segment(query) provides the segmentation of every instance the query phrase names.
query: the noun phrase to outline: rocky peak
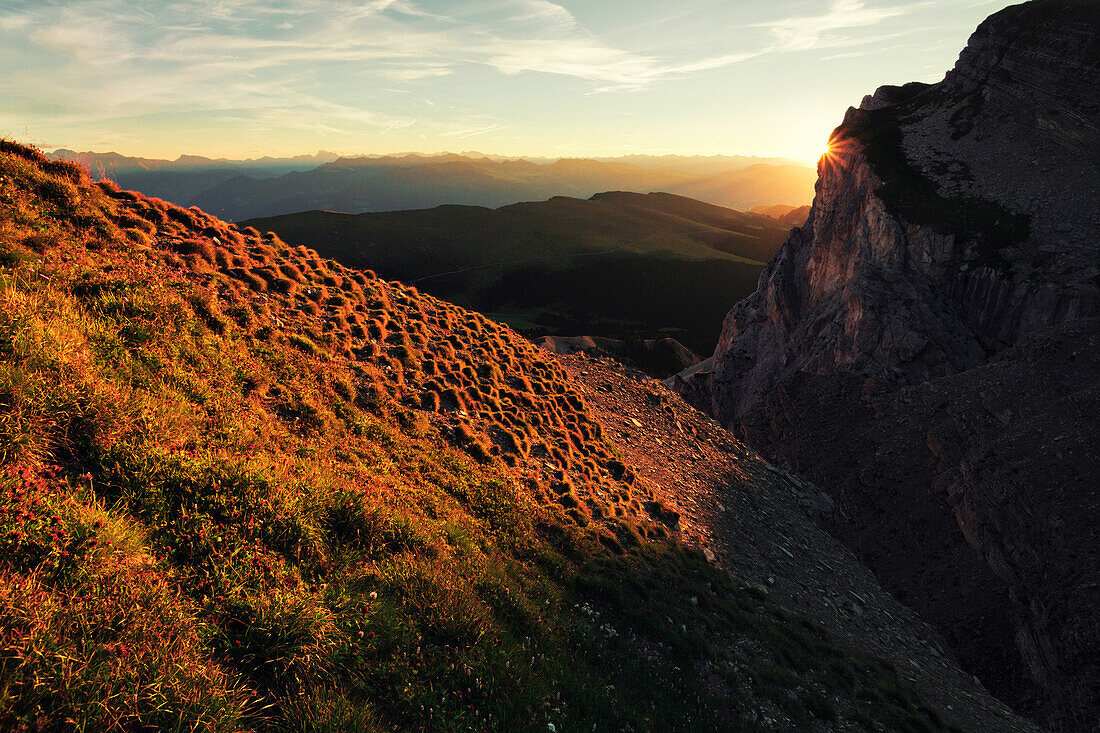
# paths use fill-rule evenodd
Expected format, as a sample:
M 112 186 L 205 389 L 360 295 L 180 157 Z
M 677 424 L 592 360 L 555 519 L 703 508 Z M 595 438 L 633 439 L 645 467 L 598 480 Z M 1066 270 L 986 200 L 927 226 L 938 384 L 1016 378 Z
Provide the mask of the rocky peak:
M 773 386 L 795 372 L 855 371 L 891 383 L 916 383 L 978 365 L 1025 334 L 1098 313 L 1098 252 L 1094 232 L 1099 226 L 1100 170 L 1090 153 L 1098 143 L 1100 68 L 1096 62 L 1097 24 L 1084 19 L 1085 3 L 1037 0 L 996 13 L 977 30 L 955 67 L 940 84 L 880 88 L 848 113 L 832 137 L 832 153 L 821 159 L 814 205 L 806 224 L 794 232 L 763 273 L 758 291 L 729 312 L 706 383 L 680 386 L 724 422 L 738 417 Z
M 834 532 L 859 551 L 886 586 L 945 631 L 966 663 L 987 685 L 1054 730 L 1076 730 L 1099 714 L 1095 697 L 1097 620 L 1100 556 L 1090 518 L 1100 506 L 1090 448 L 1098 439 L 1093 407 L 1100 398 L 1100 365 L 1091 355 L 1100 326 L 1100 52 L 1100 18 L 1095 0 L 1037 0 L 1005 9 L 982 23 L 942 83 L 881 88 L 848 111 L 819 164 L 814 204 L 805 225 L 794 230 L 761 275 L 758 290 L 729 311 L 713 357 L 669 380 L 673 387 L 772 459 L 828 490 L 840 509 Z
M 948 94 L 970 95 L 969 114 L 958 115 L 956 135 L 962 136 L 967 128 L 967 118 L 984 114 L 1013 117 L 1023 127 L 1042 128 L 1044 135 L 1100 162 L 1100 136 L 1097 125 L 1100 108 L 1100 85 L 1095 83 L 1100 63 L 1100 36 L 1097 31 L 1100 9 L 1093 0 L 1033 0 L 1028 3 L 1010 7 L 984 21 L 971 37 L 953 70 L 948 73 L 942 86 Z

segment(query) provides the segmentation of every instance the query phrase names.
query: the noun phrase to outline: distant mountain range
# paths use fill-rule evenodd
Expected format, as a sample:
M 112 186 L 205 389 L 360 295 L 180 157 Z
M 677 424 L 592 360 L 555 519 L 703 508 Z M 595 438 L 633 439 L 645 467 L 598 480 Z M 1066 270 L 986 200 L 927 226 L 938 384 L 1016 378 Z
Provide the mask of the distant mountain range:
M 310 170 L 339 158 L 338 154 L 322 151 L 314 155 L 302 155 L 286 158 L 264 157 L 244 160 L 218 159 L 183 154 L 174 160 L 154 159 L 124 156 L 117 153 L 77 152 L 65 149 L 60 149 L 48 154 L 49 158 L 76 162 L 87 168 L 95 178 L 109 178 L 127 190 L 135 190 L 179 204 L 191 205 L 199 194 L 227 180 L 243 176 L 255 179 L 281 176 L 294 171 Z
M 555 196 L 588 197 L 603 191 L 670 192 L 738 210 L 783 201 L 810 201 L 816 176 L 814 169 L 788 160 L 746 156 L 630 156 L 623 158 L 546 160 L 463 154 L 372 156 L 341 158 L 325 151 L 312 156 L 234 160 L 182 156 L 174 161 L 132 158 L 112 153 L 79 153 L 60 149 L 49 157 L 80 162 L 101 177 L 111 178 L 121 186 L 185 205 L 195 205 L 233 221 L 323 208 L 354 213 L 428 208 L 446 204 L 498 207 L 521 201 L 541 201 Z
M 730 302 L 753 292 L 762 268 L 786 236 L 789 229 L 762 215 L 740 212 L 675 195 L 611 192 L 584 199 L 557 197 L 541 202 L 509 205 L 498 209 L 450 205 L 424 210 L 358 214 L 313 211 L 242 222 L 263 231 L 271 230 L 290 243 L 306 245 L 351 267 L 376 270 L 382 277 L 400 279 L 430 293 L 491 315 L 532 336 L 593 334 L 615 337 L 673 335 L 691 349 L 710 351 Z

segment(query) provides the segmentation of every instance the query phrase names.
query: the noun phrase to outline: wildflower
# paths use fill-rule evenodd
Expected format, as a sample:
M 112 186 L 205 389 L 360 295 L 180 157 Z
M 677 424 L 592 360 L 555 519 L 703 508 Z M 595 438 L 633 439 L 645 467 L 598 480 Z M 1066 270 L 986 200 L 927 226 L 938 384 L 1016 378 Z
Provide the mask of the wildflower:
M 373 591 L 369 594 L 369 598 L 372 600 L 376 600 L 378 596 L 377 592 Z

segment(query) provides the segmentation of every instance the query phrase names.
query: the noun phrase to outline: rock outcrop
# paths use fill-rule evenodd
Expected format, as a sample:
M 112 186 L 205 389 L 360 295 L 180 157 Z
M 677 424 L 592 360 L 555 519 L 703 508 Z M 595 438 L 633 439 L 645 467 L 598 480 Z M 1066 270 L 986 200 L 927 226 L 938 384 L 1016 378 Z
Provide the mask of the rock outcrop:
M 1095 459 L 1085 447 L 1097 440 L 1095 405 L 1100 377 L 1095 341 L 1100 325 L 1100 206 L 1100 27 L 1094 2 L 1036 0 L 1000 11 L 981 25 L 943 83 L 882 88 L 848 112 L 820 163 L 815 201 L 806 224 L 795 230 L 762 274 L 758 291 L 729 312 L 713 358 L 673 381 L 684 396 L 739 432 L 766 454 L 833 492 L 839 509 L 834 529 L 860 552 L 886 585 L 944 630 L 963 660 L 995 692 L 1055 729 L 1082 729 L 1098 718 L 1098 542 L 1089 521 L 1098 507 Z
M 659 378 L 675 373 L 699 363 L 699 357 L 674 338 L 652 339 L 629 339 L 625 340 L 587 336 L 567 337 L 548 335 L 537 340 L 536 344 L 545 350 L 561 355 L 581 353 L 591 356 L 607 356 L 629 367 L 635 368 Z

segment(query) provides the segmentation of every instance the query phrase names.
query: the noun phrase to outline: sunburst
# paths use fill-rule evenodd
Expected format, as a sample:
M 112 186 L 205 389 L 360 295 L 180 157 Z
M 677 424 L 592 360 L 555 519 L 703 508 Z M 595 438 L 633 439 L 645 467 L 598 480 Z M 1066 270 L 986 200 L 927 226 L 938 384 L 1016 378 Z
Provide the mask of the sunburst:
M 848 156 L 847 155 L 850 147 L 848 139 L 834 133 L 830 138 L 819 160 L 819 166 L 824 165 L 830 167 L 835 167 L 843 165 Z

